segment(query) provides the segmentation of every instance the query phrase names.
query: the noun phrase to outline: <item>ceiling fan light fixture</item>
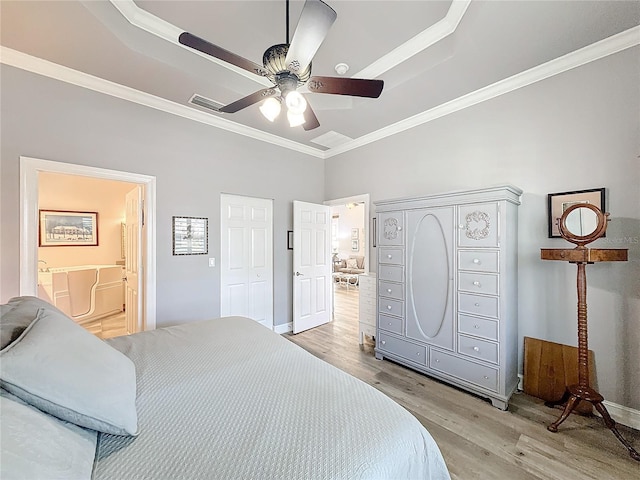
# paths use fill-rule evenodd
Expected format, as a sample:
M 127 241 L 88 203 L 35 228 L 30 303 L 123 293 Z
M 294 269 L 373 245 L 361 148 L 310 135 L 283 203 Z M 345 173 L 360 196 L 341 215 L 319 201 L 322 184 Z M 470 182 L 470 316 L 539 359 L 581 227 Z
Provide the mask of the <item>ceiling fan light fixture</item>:
M 305 123 L 305 118 L 303 113 L 298 113 L 300 114 L 293 113 L 289 110 L 287 113 L 287 117 L 289 122 L 290 127 L 294 127 L 299 126 Z
M 303 95 L 296 90 L 292 90 L 286 94 L 285 101 L 288 111 L 289 112 L 295 115 L 299 115 L 303 114 L 307 107 L 307 103 Z
M 271 98 L 267 98 L 259 108 L 259 109 L 265 118 L 272 122 L 277 118 L 281 111 L 281 104 L 279 100 L 273 97 L 269 97 Z

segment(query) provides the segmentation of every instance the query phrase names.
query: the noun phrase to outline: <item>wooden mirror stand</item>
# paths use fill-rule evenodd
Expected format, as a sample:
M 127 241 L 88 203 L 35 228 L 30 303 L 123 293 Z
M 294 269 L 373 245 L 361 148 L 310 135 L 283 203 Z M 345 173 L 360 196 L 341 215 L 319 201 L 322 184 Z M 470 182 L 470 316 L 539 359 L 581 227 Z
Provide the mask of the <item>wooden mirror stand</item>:
M 550 432 L 558 432 L 558 426 L 568 417 L 581 400 L 590 402 L 602 416 L 606 425 L 627 449 L 634 460 L 640 461 L 640 455 L 620 433 L 616 428 L 616 424 L 602 403 L 605 398 L 589 385 L 587 306 L 586 302 L 587 290 L 585 265 L 597 262 L 616 261 L 627 261 L 628 249 L 593 249 L 585 246 L 605 234 L 609 214 L 590 204 L 574 204 L 567 208 L 560 217 L 558 226 L 562 237 L 577 246 L 572 249 L 541 249 L 541 259 L 566 261 L 577 264 L 577 286 L 578 306 L 577 310 L 578 330 L 578 384 L 568 386 L 563 398 L 559 403 L 567 403 L 560 417 L 547 427 Z M 582 215 L 589 217 L 589 221 L 582 223 Z M 588 229 L 586 235 L 583 230 L 585 224 Z M 577 209 L 588 209 L 582 211 Z M 579 229 L 574 227 L 580 225 Z

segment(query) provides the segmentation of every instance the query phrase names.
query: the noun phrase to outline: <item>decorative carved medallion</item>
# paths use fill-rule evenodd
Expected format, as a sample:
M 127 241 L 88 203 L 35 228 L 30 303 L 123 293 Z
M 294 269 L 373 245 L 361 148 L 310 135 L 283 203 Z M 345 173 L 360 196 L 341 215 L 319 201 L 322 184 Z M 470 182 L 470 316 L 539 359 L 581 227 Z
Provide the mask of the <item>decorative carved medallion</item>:
M 311 90 L 316 90 L 321 88 L 325 86 L 324 85 L 321 81 L 317 80 L 313 80 L 308 82 L 308 88 Z
M 486 212 L 475 211 L 474 212 L 467 214 L 465 220 L 466 221 L 465 228 L 467 237 L 476 240 L 480 240 L 488 237 L 490 228 L 490 217 Z M 473 225 L 476 228 L 472 228 Z
M 297 60 L 293 60 L 293 61 L 289 63 L 289 67 L 290 71 L 296 72 L 299 71 L 300 67 L 300 62 Z
M 396 239 L 400 230 L 397 219 L 395 218 L 387 218 L 384 223 L 384 229 L 383 234 L 386 240 L 392 240 Z

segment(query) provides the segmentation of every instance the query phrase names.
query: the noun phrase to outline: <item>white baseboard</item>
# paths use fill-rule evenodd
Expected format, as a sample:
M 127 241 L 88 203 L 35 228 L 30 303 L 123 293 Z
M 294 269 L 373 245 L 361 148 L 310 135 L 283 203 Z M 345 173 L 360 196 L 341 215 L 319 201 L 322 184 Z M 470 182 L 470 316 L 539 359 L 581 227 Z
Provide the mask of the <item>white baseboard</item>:
M 640 430 L 640 410 L 634 409 L 605 400 L 604 399 L 603 404 L 613 419 L 616 422 L 638 430 Z M 523 374 L 518 374 L 519 379 L 518 386 L 518 391 L 523 391 Z M 593 411 L 596 415 L 600 416 L 597 412 Z
M 279 334 L 283 334 L 287 333 L 292 332 L 292 322 L 284 324 L 276 325 L 274 327 L 274 332 Z

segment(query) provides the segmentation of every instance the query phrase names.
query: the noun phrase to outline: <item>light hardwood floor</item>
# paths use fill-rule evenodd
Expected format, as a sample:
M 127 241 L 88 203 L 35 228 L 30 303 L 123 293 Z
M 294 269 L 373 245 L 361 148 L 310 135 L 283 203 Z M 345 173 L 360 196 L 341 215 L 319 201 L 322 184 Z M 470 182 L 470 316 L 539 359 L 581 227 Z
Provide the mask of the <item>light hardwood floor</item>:
M 557 418 L 562 411 L 545 407 L 542 401 L 520 392 L 512 397 L 508 411 L 504 412 L 492 407 L 489 402 L 386 360 L 379 361 L 374 358 L 374 345 L 371 338 L 367 338 L 364 346 L 358 346 L 357 289 L 335 288 L 335 318 L 333 322 L 296 335 L 284 336 L 318 357 L 368 383 L 392 398 L 412 413 L 430 432 L 440 447 L 453 479 L 521 480 L 548 479 L 558 480 L 591 479 L 640 480 L 640 463 L 631 459 L 623 446 L 605 426 L 600 418 L 572 415 L 561 425 L 558 433 L 547 432 L 546 426 Z M 620 425 L 619 430 L 636 448 L 640 450 L 640 432 Z

